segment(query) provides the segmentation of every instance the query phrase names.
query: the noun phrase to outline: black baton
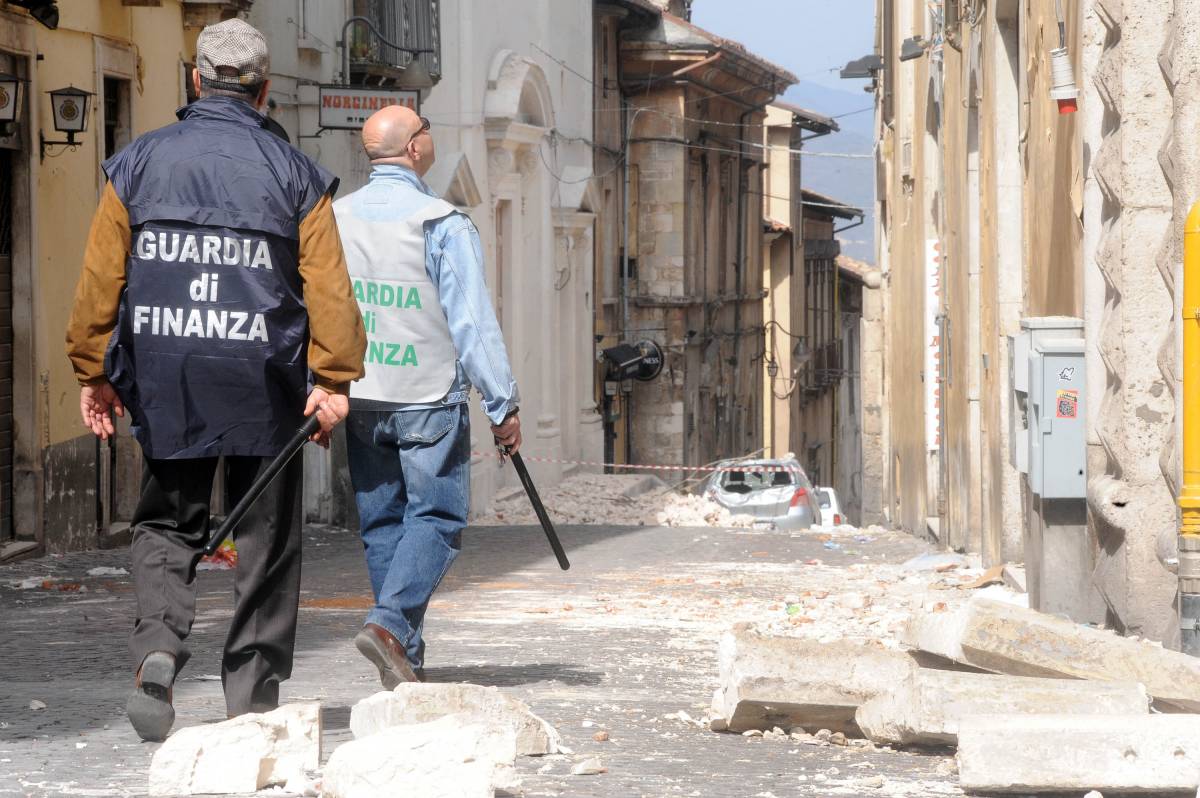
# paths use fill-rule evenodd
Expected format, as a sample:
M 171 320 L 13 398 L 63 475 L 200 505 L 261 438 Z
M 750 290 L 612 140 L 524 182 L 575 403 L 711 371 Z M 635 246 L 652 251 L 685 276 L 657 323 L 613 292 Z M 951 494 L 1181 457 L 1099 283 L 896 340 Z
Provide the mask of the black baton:
M 570 563 L 540 498 L 519 452 L 507 453 L 510 458 L 530 501 L 559 564 L 562 570 L 570 569 Z
M 275 457 L 257 478 L 234 508 L 226 517 L 220 527 L 204 548 L 204 555 L 212 556 L 226 538 L 234 529 L 255 501 L 284 467 L 304 445 L 307 440 L 320 429 L 320 423 L 315 412 L 296 433 L 280 454 Z

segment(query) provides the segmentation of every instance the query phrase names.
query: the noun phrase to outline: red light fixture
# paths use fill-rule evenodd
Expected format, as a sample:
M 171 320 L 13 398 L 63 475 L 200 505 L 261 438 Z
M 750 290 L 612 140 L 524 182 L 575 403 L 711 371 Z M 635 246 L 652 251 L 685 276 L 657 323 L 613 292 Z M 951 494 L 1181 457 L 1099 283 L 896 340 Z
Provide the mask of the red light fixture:
M 1050 95 L 1057 102 L 1060 115 L 1074 113 L 1079 109 L 1077 100 L 1079 93 L 1074 80 L 1073 67 L 1066 46 L 1051 50 L 1051 75 L 1052 83 Z

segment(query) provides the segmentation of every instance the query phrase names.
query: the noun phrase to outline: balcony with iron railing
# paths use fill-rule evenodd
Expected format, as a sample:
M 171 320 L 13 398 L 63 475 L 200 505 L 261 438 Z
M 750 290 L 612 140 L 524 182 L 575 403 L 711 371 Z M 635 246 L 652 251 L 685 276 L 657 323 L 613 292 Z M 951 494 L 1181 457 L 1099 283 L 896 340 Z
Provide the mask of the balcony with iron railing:
M 440 31 L 440 0 L 354 0 L 352 5 L 353 15 L 370 21 L 352 25 L 348 34 L 350 83 L 356 85 L 404 85 L 406 72 L 416 59 L 436 84 L 441 76 Z

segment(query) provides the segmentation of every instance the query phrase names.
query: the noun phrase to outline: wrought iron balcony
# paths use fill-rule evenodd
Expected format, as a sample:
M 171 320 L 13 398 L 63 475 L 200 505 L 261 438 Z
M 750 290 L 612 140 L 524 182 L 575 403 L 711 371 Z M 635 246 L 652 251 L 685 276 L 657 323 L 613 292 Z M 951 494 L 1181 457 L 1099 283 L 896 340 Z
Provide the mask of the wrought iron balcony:
M 377 31 L 376 36 L 365 23 L 353 24 L 348 35 L 350 80 L 352 84 L 368 83 L 373 84 L 403 81 L 405 69 L 417 58 L 435 83 L 441 78 L 440 42 L 440 0 L 353 0 L 353 16 L 365 17 Z M 381 39 L 399 46 L 392 47 Z

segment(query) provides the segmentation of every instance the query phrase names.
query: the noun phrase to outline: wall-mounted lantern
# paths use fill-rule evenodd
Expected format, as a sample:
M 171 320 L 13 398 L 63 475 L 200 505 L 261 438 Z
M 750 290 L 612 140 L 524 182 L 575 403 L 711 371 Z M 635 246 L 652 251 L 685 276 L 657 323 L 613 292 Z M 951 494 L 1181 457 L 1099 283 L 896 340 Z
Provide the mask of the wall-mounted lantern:
M 47 141 L 41 133 L 41 159 L 44 161 L 47 146 L 67 146 L 73 149 L 81 143 L 75 140 L 75 134 L 86 132 L 87 128 L 91 100 L 93 93 L 72 86 L 48 92 L 51 98 L 55 130 L 60 133 L 67 133 L 66 141 Z
M 25 81 L 19 77 L 0 71 L 0 135 L 7 137 L 12 135 L 20 112 L 21 96 L 21 86 Z

